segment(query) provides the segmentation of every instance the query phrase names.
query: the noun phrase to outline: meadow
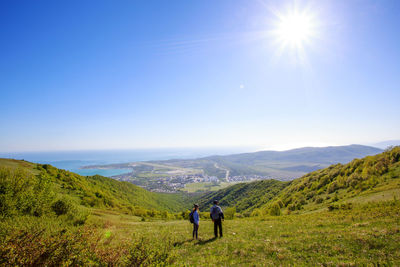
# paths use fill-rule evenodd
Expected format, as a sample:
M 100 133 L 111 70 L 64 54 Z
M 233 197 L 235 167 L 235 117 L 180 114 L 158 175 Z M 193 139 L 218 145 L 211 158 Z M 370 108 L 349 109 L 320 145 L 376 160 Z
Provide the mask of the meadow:
M 42 264 L 61 264 L 70 265 L 79 264 L 100 266 L 104 265 L 145 266 L 160 265 L 189 266 L 249 266 L 294 265 L 299 266 L 312 265 L 335 266 L 376 265 L 400 265 L 400 200 L 373 202 L 355 205 L 350 210 L 340 210 L 312 212 L 295 215 L 269 216 L 229 220 L 224 221 L 224 237 L 213 239 L 213 226 L 210 220 L 201 220 L 198 240 L 191 240 L 191 225 L 188 220 L 163 220 L 143 221 L 138 217 L 105 210 L 94 210 L 83 227 L 61 227 L 53 222 L 53 229 L 50 234 L 48 225 L 30 225 L 29 236 L 22 235 L 20 223 L 17 232 L 10 231 L 6 239 L 2 239 L 0 250 L 1 264 L 19 265 Z M 43 232 L 47 233 L 42 236 L 38 234 Z M 16 227 L 8 225 L 9 229 Z
M 186 184 L 182 191 L 190 193 L 203 192 L 210 192 L 219 190 L 233 185 L 237 183 L 235 182 L 221 182 L 215 183 L 209 182 L 206 182 L 202 183 L 192 183 Z
M 119 244 L 117 240 L 130 235 L 137 239 L 146 241 L 168 252 L 168 256 L 164 254 L 167 263 L 175 265 L 213 266 L 256 266 L 289 265 L 362 265 L 376 264 L 400 265 L 400 201 L 394 200 L 384 202 L 363 204 L 350 210 L 325 211 L 295 215 L 227 220 L 224 223 L 224 237 L 213 239 L 213 223 L 209 220 L 202 220 L 200 228 L 200 240 L 191 240 L 191 224 L 187 220 L 176 221 L 136 222 L 126 217 L 112 216 L 97 217 L 104 222 L 103 233 L 110 233 L 109 238 L 114 240 L 115 244 Z

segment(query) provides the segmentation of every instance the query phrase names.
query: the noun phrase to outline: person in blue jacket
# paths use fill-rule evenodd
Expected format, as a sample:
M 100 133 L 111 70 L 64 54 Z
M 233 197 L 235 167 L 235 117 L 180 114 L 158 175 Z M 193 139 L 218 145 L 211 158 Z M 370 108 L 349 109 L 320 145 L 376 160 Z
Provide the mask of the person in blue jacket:
M 198 239 L 198 233 L 200 217 L 199 216 L 199 206 L 196 204 L 194 204 L 194 207 L 192 212 L 193 214 L 193 240 L 196 236 L 196 239 Z

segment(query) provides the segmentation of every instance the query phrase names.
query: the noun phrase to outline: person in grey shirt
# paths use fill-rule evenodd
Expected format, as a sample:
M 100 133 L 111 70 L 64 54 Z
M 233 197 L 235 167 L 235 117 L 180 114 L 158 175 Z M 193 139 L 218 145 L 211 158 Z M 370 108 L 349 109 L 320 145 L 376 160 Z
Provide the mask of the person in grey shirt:
M 214 200 L 214 205 L 215 206 L 211 207 L 210 213 L 210 217 L 214 223 L 214 234 L 216 239 L 218 236 L 218 228 L 219 230 L 219 234 L 221 238 L 223 236 L 222 229 L 222 222 L 224 219 L 224 215 L 222 210 L 220 206 L 217 205 L 219 204 L 218 200 Z

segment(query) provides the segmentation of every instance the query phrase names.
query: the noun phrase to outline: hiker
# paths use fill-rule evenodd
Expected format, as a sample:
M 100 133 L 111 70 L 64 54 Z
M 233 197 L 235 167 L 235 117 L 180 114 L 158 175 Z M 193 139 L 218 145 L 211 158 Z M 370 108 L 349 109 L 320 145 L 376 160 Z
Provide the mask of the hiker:
M 193 240 L 196 236 L 196 239 L 198 239 L 198 233 L 200 217 L 199 216 L 199 206 L 196 204 L 194 204 L 194 206 L 193 211 L 189 214 L 190 220 L 193 224 Z
M 211 207 L 210 214 L 210 216 L 212 220 L 214 223 L 214 234 L 216 239 L 218 236 L 218 227 L 219 229 L 219 233 L 221 238 L 223 236 L 222 231 L 222 220 L 224 220 L 224 215 L 222 210 L 220 206 L 217 205 L 219 204 L 218 200 L 214 200 L 214 205 L 215 206 Z

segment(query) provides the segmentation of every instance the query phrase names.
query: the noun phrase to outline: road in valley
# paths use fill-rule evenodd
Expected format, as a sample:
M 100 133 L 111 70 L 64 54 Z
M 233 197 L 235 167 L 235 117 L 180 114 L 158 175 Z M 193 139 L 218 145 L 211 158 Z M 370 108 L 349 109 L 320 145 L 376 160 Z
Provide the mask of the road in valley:
M 214 166 L 215 168 L 223 170 L 226 172 L 225 178 L 227 183 L 228 181 L 229 183 L 229 178 L 230 170 L 225 168 L 218 165 L 218 163 L 215 163 Z

